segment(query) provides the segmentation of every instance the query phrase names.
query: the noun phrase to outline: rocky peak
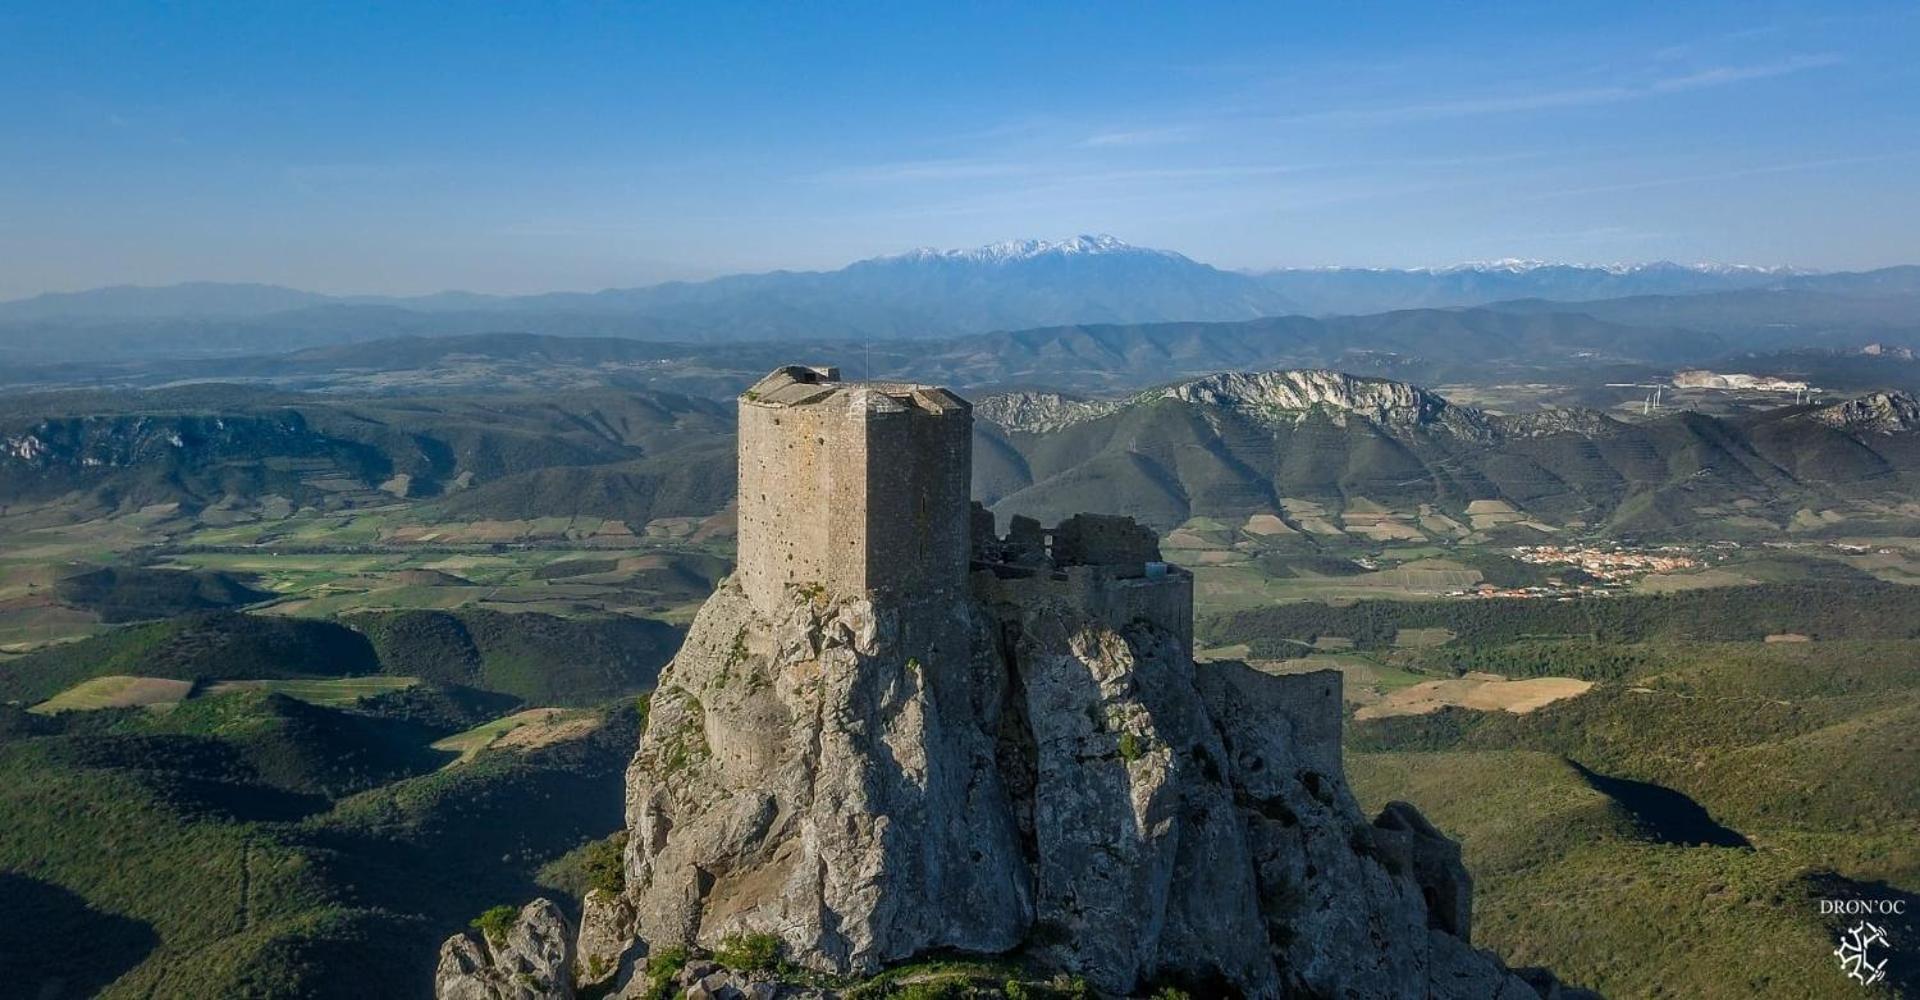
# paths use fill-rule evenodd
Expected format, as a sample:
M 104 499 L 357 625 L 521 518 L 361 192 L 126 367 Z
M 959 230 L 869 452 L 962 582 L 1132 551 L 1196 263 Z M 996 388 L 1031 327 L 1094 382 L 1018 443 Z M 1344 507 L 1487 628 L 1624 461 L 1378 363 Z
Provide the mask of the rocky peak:
M 1237 411 L 1267 425 L 1296 422 L 1318 412 L 1341 422 L 1355 416 L 1394 430 L 1438 429 L 1473 437 L 1484 437 L 1491 433 L 1488 420 L 1477 410 L 1453 405 L 1439 395 L 1407 383 L 1320 369 L 1220 373 L 1143 392 L 1124 400 L 1086 400 L 1045 392 L 1014 392 L 987 397 L 976 404 L 976 414 L 1010 431 L 1049 432 L 1111 414 L 1127 407 L 1171 399 L 1188 404 Z
M 1436 394 L 1411 384 L 1385 379 L 1363 377 L 1321 369 L 1243 373 L 1223 373 L 1140 394 L 1135 402 L 1170 398 L 1189 403 L 1237 410 L 1265 423 L 1295 422 L 1317 412 L 1331 416 L 1338 422 L 1355 416 L 1394 430 L 1439 429 L 1476 437 L 1487 434 L 1486 420 L 1478 411 L 1454 406 Z
M 1913 432 L 1920 427 L 1920 399 L 1905 391 L 1881 391 L 1812 410 L 1806 415 L 1809 419 L 1850 433 L 1889 435 Z
M 975 415 L 1009 431 L 1020 432 L 1050 432 L 1106 415 L 1123 407 L 1125 403 L 1119 400 L 1086 400 L 1051 392 L 1020 391 L 986 396 L 975 403 Z
M 1556 434 L 1569 433 L 1590 437 L 1603 436 L 1620 430 L 1625 425 L 1600 410 L 1575 407 L 1571 408 L 1549 408 L 1522 413 L 1500 416 L 1493 421 L 1503 435 L 1518 437 L 1542 437 Z
M 1382 417 L 1400 411 L 1433 413 L 1448 406 L 1443 399 L 1411 385 L 1390 380 L 1359 377 L 1321 368 L 1248 373 L 1221 373 L 1143 394 L 1142 399 L 1157 396 L 1222 406 L 1263 407 L 1285 410 L 1303 410 L 1320 405 Z
M 925 247 L 894 255 L 875 258 L 870 262 L 887 263 L 938 261 L 952 263 L 1004 265 L 1039 259 L 1097 255 L 1133 255 L 1185 260 L 1183 256 L 1174 252 L 1134 246 L 1108 234 L 1082 234 L 1058 240 L 1028 239 L 1008 240 L 973 248 L 944 250 Z
M 571 1000 L 573 995 L 574 932 L 557 905 L 542 898 L 524 906 L 506 927 L 457 935 L 443 944 L 435 977 L 437 1000 Z
M 240 414 L 98 415 L 49 418 L 27 427 L 0 428 L 0 469 L 10 464 L 40 469 L 117 467 L 250 457 L 268 448 L 300 454 L 319 451 L 326 443 L 310 430 L 297 411 L 268 415 Z

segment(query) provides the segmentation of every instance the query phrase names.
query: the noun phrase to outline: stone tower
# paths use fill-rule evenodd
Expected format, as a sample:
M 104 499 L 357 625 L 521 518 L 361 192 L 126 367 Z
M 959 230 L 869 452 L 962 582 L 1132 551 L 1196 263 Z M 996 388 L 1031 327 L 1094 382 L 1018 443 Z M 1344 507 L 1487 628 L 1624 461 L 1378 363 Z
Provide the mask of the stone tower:
M 787 366 L 772 372 L 739 397 L 738 578 L 751 603 L 765 612 L 780 606 L 785 587 L 819 587 L 836 594 L 870 593 L 890 599 L 953 599 L 966 594 L 970 540 L 971 406 L 944 388 L 906 383 L 840 381 L 838 369 Z

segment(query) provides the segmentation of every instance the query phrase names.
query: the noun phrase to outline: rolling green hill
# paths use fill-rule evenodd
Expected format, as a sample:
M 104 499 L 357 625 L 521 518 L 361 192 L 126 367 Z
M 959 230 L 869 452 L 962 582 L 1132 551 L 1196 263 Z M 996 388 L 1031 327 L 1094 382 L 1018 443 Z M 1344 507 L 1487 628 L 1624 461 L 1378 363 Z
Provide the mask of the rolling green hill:
M 1117 400 L 1076 401 L 1043 394 L 980 399 L 974 491 L 999 512 L 1055 521 L 1085 509 L 1134 514 L 1164 531 L 1195 517 L 1232 519 L 1274 513 L 1299 529 L 1288 500 L 1325 504 L 1335 516 L 1360 500 L 1411 517 L 1423 505 L 1460 519 L 1474 500 L 1511 504 L 1519 526 L 1500 530 L 1538 537 L 1538 527 L 1598 526 L 1616 534 L 1750 536 L 1784 527 L 1801 513 L 1832 509 L 1897 532 L 1920 527 L 1904 500 L 1920 483 L 1920 425 L 1849 421 L 1840 407 L 1792 407 L 1732 418 L 1685 412 L 1633 424 L 1588 411 L 1554 410 L 1501 418 L 1403 383 L 1316 370 L 1209 376 Z M 192 511 L 277 504 L 326 510 L 411 503 L 426 518 L 463 521 L 578 516 L 621 520 L 636 529 L 658 518 L 711 516 L 730 501 L 734 481 L 731 407 L 724 403 L 671 394 L 600 390 L 548 395 L 328 399 L 208 386 L 112 395 L 76 393 L 13 397 L 0 404 L 0 434 L 17 443 L 0 455 L 0 487 L 23 502 L 58 504 L 76 517 L 175 502 Z M 1543 334 L 1521 329 L 1481 331 L 1496 342 L 1525 342 Z M 1890 413 L 1909 413 L 1912 397 L 1894 393 Z
M 209 385 L 141 393 L 61 393 L 0 397 L 0 438 L 12 442 L 0 456 L 0 490 L 16 504 L 79 495 L 108 510 L 176 502 L 195 509 L 220 502 L 258 503 L 271 496 L 298 505 L 336 506 L 435 496 L 472 486 L 484 487 L 536 469 L 640 463 L 651 472 L 650 488 L 667 492 L 669 513 L 705 514 L 719 508 L 730 491 L 714 485 L 713 464 L 721 451 L 731 454 L 731 409 L 715 402 L 678 395 L 603 391 L 549 396 L 336 400 Z M 494 506 L 521 504 L 529 498 L 509 487 Z M 489 516 L 526 517 L 528 507 Z M 644 485 L 626 478 L 619 490 Z
M 81 713 L 31 722 L 0 706 L 0 882 L 11 904 L 33 906 L 34 921 L 17 921 L 0 939 L 8 959 L 8 986 L 37 995 L 184 998 L 295 997 L 418 997 L 430 991 L 433 951 L 438 942 L 490 905 L 531 895 L 540 866 L 620 826 L 623 772 L 639 724 L 632 704 L 606 709 L 588 734 L 536 749 L 487 751 L 459 767 L 421 771 L 428 759 L 376 776 L 383 784 L 346 796 L 351 786 L 292 795 L 272 780 L 339 769 L 326 756 L 446 757 L 397 737 L 401 730 L 330 708 L 289 709 L 283 698 L 238 696 L 211 700 L 193 718 L 122 713 Z M 304 761 L 292 771 L 248 767 L 263 760 L 263 732 L 281 762 Z M 160 745 L 162 736 L 195 751 Z
M 97 613 L 104 622 L 114 623 L 167 617 L 197 611 L 227 608 L 263 601 L 275 595 L 255 588 L 228 573 L 118 567 L 103 567 L 65 576 L 56 582 L 56 593 L 60 602 Z
M 380 673 L 495 694 L 539 705 L 586 705 L 646 690 L 679 646 L 681 629 L 652 619 L 617 616 L 566 618 L 543 614 L 462 609 L 356 613 L 339 622 L 219 612 L 139 624 L 13 659 L 0 670 L 0 699 L 31 705 L 92 678 L 122 676 L 194 681 L 347 677 Z
M 1445 628 L 1456 637 L 1436 650 L 1568 641 L 1609 646 L 1661 640 L 1700 641 L 1758 641 L 1773 633 L 1795 632 L 1820 639 L 1920 639 L 1920 589 L 1868 580 L 1711 588 L 1660 595 L 1622 595 L 1599 599 L 1560 601 L 1512 598 L 1436 602 L 1371 600 L 1336 606 L 1318 603 L 1289 603 L 1212 616 L 1199 621 L 1199 633 L 1215 644 L 1249 643 L 1257 655 L 1277 655 L 1293 645 L 1327 636 L 1345 637 L 1363 649 L 1390 648 L 1399 629 Z
M 338 676 L 375 673 L 381 668 L 371 642 L 353 630 L 328 622 L 214 611 L 128 627 L 91 638 L 53 647 L 10 661 L 0 673 L 0 699 L 29 702 L 42 700 L 90 677 L 121 675 L 193 680 L 227 678 Z
M 1349 722 L 1349 767 L 1356 789 L 1370 805 L 1406 798 L 1463 841 L 1466 862 L 1476 878 L 1476 938 L 1519 961 L 1545 964 L 1613 996 L 1841 995 L 1851 987 L 1827 959 L 1840 927 L 1818 910 L 1821 898 L 1920 899 L 1920 800 L 1909 777 L 1919 765 L 1920 643 L 1913 640 L 1780 645 L 1664 641 L 1638 646 L 1631 671 L 1586 693 L 1521 715 L 1448 709 L 1436 715 Z M 1914 968 L 1914 920 L 1896 917 L 1894 968 Z M 1912 990 L 1913 975 L 1895 972 L 1896 990 Z
M 589 705 L 618 695 L 647 690 L 678 647 L 682 630 L 650 619 L 617 617 L 565 618 L 535 613 L 508 613 L 471 609 L 451 611 L 422 610 L 356 613 L 344 621 L 367 636 L 386 672 L 510 695 L 535 705 Z

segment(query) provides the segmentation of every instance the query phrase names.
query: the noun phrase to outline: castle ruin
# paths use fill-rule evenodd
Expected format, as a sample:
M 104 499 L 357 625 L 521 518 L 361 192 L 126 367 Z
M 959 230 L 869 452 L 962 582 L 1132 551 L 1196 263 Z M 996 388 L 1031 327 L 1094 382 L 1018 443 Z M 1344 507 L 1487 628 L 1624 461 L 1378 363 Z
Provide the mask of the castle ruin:
M 993 514 L 970 500 L 972 406 L 945 388 L 902 382 L 843 381 L 836 367 L 785 366 L 763 378 L 739 397 L 738 576 L 749 599 L 764 612 L 784 605 L 789 588 L 848 596 L 868 593 L 887 603 L 949 602 L 968 593 L 994 604 L 1015 605 L 1037 598 L 1054 598 L 1121 628 L 1138 619 L 1174 633 L 1191 652 L 1192 584 L 1189 572 L 1162 562 L 1154 533 L 1126 516 L 1079 514 L 1048 530 L 1030 518 L 1015 516 L 1006 537 L 997 535 Z
M 572 1000 L 575 987 L 629 999 L 673 985 L 693 996 L 833 996 L 706 961 L 656 967 L 654 958 L 699 950 L 721 958 L 744 935 L 771 942 L 784 962 L 834 976 L 867 975 L 937 953 L 1016 956 L 1040 975 L 1075 974 L 1106 995 L 1129 995 L 1154 983 L 1184 983 L 1203 996 L 1340 996 L 1363 1000 L 1574 997 L 1547 976 L 1539 989 L 1470 945 L 1471 887 L 1457 847 L 1404 803 L 1367 822 L 1343 777 L 1339 672 L 1274 675 L 1237 662 L 1192 660 L 1193 577 L 1161 560 L 1155 533 L 1125 517 L 1081 513 L 1052 528 L 1016 515 L 1001 536 L 990 511 L 970 501 L 971 406 L 945 389 L 917 384 L 842 381 L 834 369 L 785 366 L 740 396 L 739 568 L 703 605 L 652 697 L 627 781 L 627 834 L 619 887 L 588 892 L 574 939 L 559 908 L 545 901 L 524 909 L 503 943 L 462 933 L 444 944 L 435 985 L 440 1000 L 513 997 Z

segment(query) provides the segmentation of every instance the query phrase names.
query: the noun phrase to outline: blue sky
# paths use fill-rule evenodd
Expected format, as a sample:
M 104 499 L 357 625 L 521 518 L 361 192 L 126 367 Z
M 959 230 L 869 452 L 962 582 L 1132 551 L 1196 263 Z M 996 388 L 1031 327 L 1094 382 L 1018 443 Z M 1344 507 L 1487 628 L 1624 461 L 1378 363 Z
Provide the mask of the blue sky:
M 0 2 L 0 297 L 121 282 L 260 280 L 336 292 L 589 289 L 743 270 L 832 267 L 881 252 L 1100 231 L 1228 267 L 1437 264 L 1511 256 L 1590 261 L 1673 259 L 1863 267 L 1920 260 L 1920 5 L 1909 3 L 1795 4 L 881 4 L 683 5 L 27 4 Z

